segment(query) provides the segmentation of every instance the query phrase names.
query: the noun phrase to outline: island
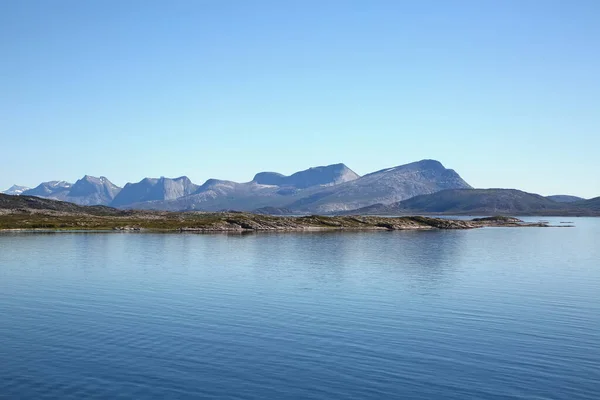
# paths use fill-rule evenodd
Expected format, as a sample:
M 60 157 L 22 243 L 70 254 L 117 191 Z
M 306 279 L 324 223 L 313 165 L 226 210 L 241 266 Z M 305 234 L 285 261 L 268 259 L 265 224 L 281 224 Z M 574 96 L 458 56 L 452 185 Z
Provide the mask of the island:
M 138 210 L 124 210 L 103 206 L 81 206 L 71 203 L 28 196 L 18 196 L 0 195 L 0 230 L 108 230 L 129 232 L 135 231 L 192 232 L 256 232 L 279 231 L 319 231 L 410 230 L 469 229 L 487 227 L 548 227 L 546 222 L 527 223 L 517 218 L 502 216 L 468 219 L 454 219 L 420 216 L 409 216 L 393 217 L 354 215 L 342 216 L 323 216 L 319 215 L 297 216 L 278 216 L 231 211 L 215 212 L 200 212 L 196 211 L 180 212 Z

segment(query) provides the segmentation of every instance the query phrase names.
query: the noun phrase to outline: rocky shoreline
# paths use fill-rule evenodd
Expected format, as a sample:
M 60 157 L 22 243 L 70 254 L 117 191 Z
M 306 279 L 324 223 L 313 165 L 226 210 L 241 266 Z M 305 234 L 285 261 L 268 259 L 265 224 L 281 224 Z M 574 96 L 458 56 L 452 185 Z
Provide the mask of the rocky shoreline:
M 109 230 L 123 232 L 153 231 L 210 233 L 211 232 L 255 232 L 278 231 L 351 231 L 439 230 L 473 229 L 487 227 L 548 227 L 547 222 L 527 223 L 514 217 L 500 217 L 478 218 L 469 220 L 414 216 L 390 217 L 364 216 L 321 216 L 317 215 L 292 217 L 286 217 L 236 212 L 205 213 L 197 212 L 167 212 L 133 211 L 108 215 L 96 213 L 74 213 L 50 210 L 32 210 L 19 209 L 0 213 L 0 230 Z
M 460 220 L 416 216 L 400 217 L 380 217 L 360 216 L 338 217 L 311 216 L 305 217 L 272 217 L 266 220 L 247 213 L 240 218 L 225 217 L 206 226 L 194 227 L 180 227 L 179 232 L 229 232 L 252 231 L 308 231 L 337 230 L 341 231 L 364 230 L 385 230 L 389 231 L 406 230 L 433 230 L 444 229 L 448 230 L 465 229 L 473 229 L 485 227 L 547 227 L 546 223 L 526 223 L 519 219 L 508 217 L 493 217 L 484 219 Z

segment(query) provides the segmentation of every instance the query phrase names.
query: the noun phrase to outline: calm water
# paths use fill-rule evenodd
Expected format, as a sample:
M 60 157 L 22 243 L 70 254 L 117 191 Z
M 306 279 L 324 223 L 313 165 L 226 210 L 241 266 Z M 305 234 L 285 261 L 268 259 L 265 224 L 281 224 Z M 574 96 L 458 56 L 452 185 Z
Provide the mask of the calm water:
M 473 231 L 210 235 L 88 233 L 0 234 L 0 398 L 15 399 L 183 399 L 188 398 L 267 399 L 600 399 L 600 219 L 558 218 L 576 223 L 576 228 L 492 228 Z

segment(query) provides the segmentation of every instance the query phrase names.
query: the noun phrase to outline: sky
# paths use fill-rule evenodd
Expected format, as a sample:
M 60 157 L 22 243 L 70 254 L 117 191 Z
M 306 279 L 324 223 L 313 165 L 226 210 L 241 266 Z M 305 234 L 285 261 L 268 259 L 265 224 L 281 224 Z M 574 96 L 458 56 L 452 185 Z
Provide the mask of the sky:
M 436 159 L 456 171 L 473 186 L 515 188 L 542 194 L 571 194 L 586 197 L 600 196 L 600 4 L 597 0 L 410 1 L 296 0 L 283 1 L 225 0 L 154 1 L 114 0 L 8 0 L 0 2 L 0 191 L 15 183 L 32 187 L 46 180 L 75 181 L 84 175 L 105 176 L 118 185 L 151 177 L 186 175 L 199 184 L 210 178 L 249 182 L 258 171 L 275 171 L 288 174 L 311 167 L 342 162 L 360 174 L 423 159 Z

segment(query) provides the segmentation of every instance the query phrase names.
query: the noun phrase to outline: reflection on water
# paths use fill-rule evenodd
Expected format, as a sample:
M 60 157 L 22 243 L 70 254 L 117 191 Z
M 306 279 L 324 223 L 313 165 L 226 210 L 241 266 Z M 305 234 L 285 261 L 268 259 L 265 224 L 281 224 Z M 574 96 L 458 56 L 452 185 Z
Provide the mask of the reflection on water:
M 1 234 L 0 241 L 0 398 L 126 398 L 327 399 L 336 398 L 379 399 L 383 398 L 596 399 L 600 388 L 600 300 L 599 295 L 600 219 L 576 219 L 577 228 L 494 228 L 464 231 L 323 233 L 278 233 L 243 235 L 61 233 L 57 234 Z

